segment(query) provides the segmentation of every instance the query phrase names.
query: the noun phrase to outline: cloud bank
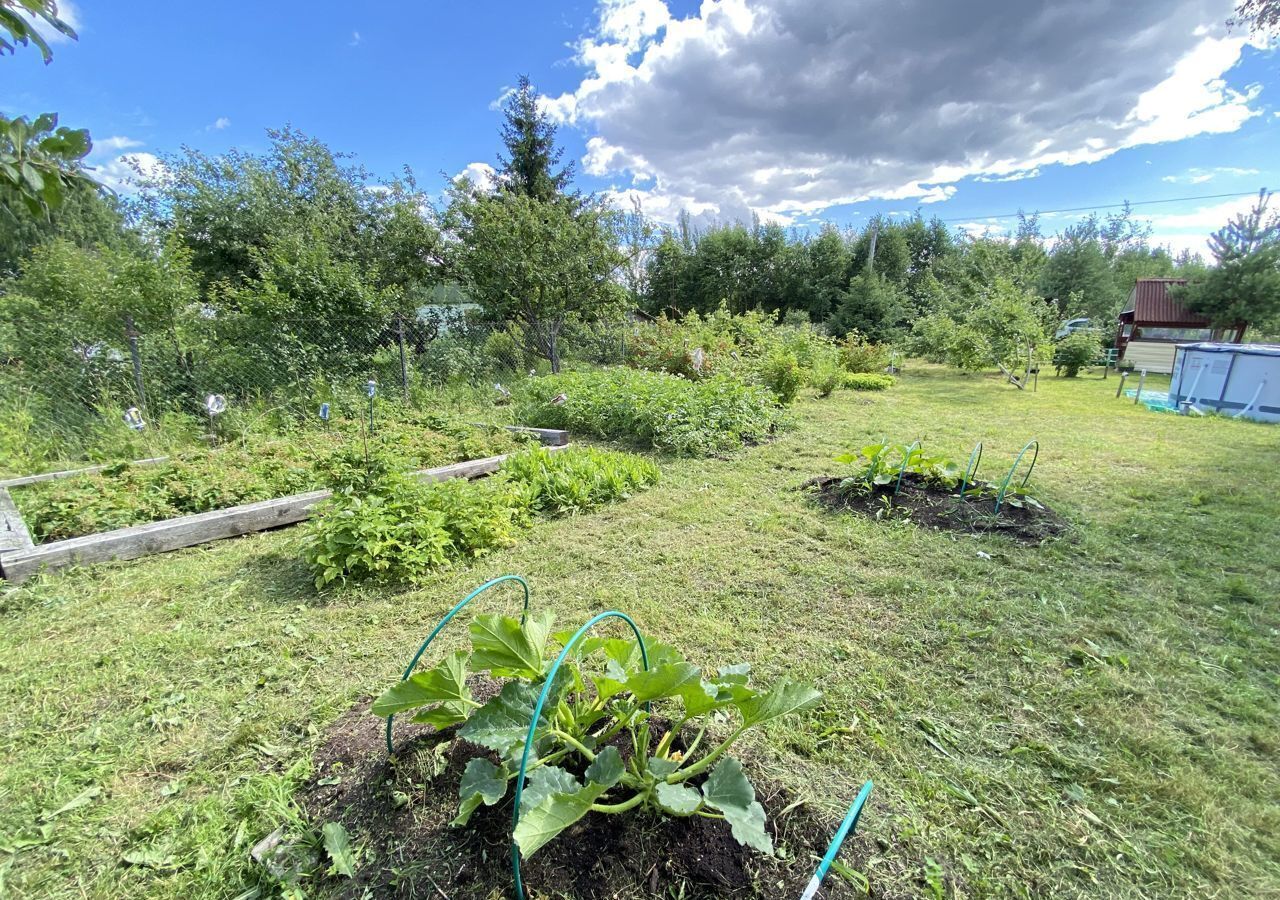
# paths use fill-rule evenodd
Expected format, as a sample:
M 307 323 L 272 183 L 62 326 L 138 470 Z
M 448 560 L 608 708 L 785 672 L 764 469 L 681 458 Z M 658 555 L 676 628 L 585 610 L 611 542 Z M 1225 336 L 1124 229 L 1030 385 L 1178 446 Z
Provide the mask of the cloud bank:
M 1129 147 L 1234 131 L 1255 114 L 1258 86 L 1236 91 L 1222 78 L 1240 59 L 1247 37 L 1226 32 L 1221 23 L 1231 14 L 1231 0 L 1132 0 L 1123 4 L 1061 0 L 873 3 L 868 0 L 704 0 L 696 16 L 676 20 L 662 0 L 602 0 L 596 29 L 577 44 L 575 57 L 585 74 L 575 90 L 545 101 L 551 115 L 588 133 L 583 170 L 619 183 L 619 194 L 639 194 L 650 214 L 670 219 L 682 208 L 706 217 L 745 218 L 754 213 L 786 222 L 845 203 L 880 198 L 929 203 L 948 199 L 962 179 L 1005 180 L 1034 177 L 1042 167 L 1094 162 Z

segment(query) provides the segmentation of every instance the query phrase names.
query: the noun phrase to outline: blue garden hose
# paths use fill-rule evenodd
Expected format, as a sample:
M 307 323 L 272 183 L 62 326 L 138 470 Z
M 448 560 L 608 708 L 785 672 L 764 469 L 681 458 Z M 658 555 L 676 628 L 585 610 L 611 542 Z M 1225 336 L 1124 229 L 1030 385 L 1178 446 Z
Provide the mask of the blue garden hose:
M 420 659 L 431 643 L 457 613 L 483 592 L 499 584 L 509 581 L 518 582 L 523 589 L 524 599 L 521 621 L 523 627 L 530 603 L 530 594 L 528 585 L 522 577 L 508 574 L 491 580 L 476 588 L 450 610 L 439 622 L 421 645 L 404 671 L 401 681 L 407 680 L 412 674 Z M 388 755 L 393 754 L 392 732 L 394 713 L 386 718 L 386 743 Z
M 832 840 L 818 868 L 802 894 L 800 900 L 813 900 L 821 884 L 847 836 L 855 829 L 865 804 L 873 789 L 873 781 L 867 781 L 861 789 Z
M 635 635 L 641 651 L 642 661 L 645 671 L 649 668 L 647 652 L 641 633 L 632 619 L 624 613 L 617 611 L 606 611 L 595 616 L 587 622 L 568 640 L 546 676 L 544 684 L 533 713 L 526 739 L 519 769 L 514 797 L 511 848 L 513 876 L 518 900 L 525 900 L 520 867 L 520 854 L 514 831 L 519 822 L 521 801 L 526 778 L 526 772 L 538 722 L 559 668 L 577 643 L 596 623 L 608 618 L 620 618 L 628 624 Z

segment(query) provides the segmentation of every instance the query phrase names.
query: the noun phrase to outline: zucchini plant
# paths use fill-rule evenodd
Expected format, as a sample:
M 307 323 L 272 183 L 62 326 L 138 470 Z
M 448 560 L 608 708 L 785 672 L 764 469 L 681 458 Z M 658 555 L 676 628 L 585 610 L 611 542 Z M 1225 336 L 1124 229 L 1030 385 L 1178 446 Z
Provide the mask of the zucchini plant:
M 835 457 L 835 462 L 856 466 L 855 472 L 840 481 L 838 488 L 841 493 L 873 493 L 878 489 L 895 485 L 901 473 L 915 477 L 928 486 L 950 491 L 962 486 L 966 467 L 944 455 L 929 452 L 917 444 L 908 445 L 885 442 L 867 445 L 856 451 Z M 994 482 L 970 479 L 964 486 L 962 499 L 994 499 L 999 494 L 1000 486 Z M 1022 486 L 1010 486 L 1005 492 L 1003 502 L 1016 507 L 1043 508 L 1042 504 Z
M 752 685 L 747 663 L 709 671 L 690 664 L 671 646 L 646 641 L 647 669 L 637 640 L 591 636 L 575 646 L 557 672 L 536 728 L 514 838 L 525 859 L 588 814 L 619 814 L 642 808 L 673 816 L 700 816 L 727 821 L 735 840 L 759 851 L 772 853 L 765 813 L 740 762 L 728 753 L 747 730 L 815 705 L 822 695 L 810 686 L 783 680 L 766 689 Z M 525 622 L 503 615 L 481 615 L 470 624 L 471 649 L 454 652 L 431 670 L 416 673 L 387 690 L 373 705 L 372 712 L 380 717 L 414 711 L 413 720 L 443 729 L 458 726 L 457 736 L 492 752 L 467 762 L 459 788 L 459 809 L 454 825 L 464 825 L 481 805 L 492 806 L 503 800 L 518 772 L 528 730 L 556 648 L 565 646 L 571 633 L 553 634 L 551 616 L 529 616 Z M 474 699 L 467 676 L 481 671 L 502 683 L 499 692 L 485 703 Z M 654 716 L 655 703 L 672 712 L 670 721 Z

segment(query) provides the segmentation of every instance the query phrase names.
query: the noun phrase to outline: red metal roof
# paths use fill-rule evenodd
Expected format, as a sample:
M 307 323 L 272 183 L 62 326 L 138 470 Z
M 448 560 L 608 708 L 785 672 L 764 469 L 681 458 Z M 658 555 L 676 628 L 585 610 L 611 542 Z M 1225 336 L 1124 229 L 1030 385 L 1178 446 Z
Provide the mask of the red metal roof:
M 1206 327 L 1210 324 L 1208 320 L 1189 311 L 1169 296 L 1168 289 L 1171 285 L 1182 285 L 1187 283 L 1186 279 L 1172 278 L 1137 279 L 1125 313 L 1132 313 L 1132 321 L 1139 325 Z

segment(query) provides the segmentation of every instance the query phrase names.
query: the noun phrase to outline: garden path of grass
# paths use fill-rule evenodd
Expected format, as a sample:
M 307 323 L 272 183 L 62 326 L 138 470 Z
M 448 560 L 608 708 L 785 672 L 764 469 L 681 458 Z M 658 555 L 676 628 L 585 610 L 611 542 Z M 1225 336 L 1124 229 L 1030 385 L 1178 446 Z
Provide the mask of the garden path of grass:
M 889 392 L 802 400 L 795 430 L 728 460 L 662 460 L 663 484 L 626 503 L 586 517 L 539 524 L 517 546 L 408 590 L 361 588 L 316 595 L 297 557 L 297 531 L 284 531 L 36 582 L 0 594 L 0 897 L 235 897 L 253 886 L 248 847 L 291 816 L 290 798 L 322 730 L 359 696 L 383 689 L 441 613 L 477 583 L 509 571 L 528 576 L 537 606 L 554 609 L 563 628 L 607 607 L 627 610 L 645 629 L 709 665 L 748 660 L 763 680 L 785 675 L 816 681 L 827 694 L 820 708 L 766 730 L 749 744 L 753 762 L 836 819 L 866 777 L 878 787 L 843 858 L 868 876 L 875 896 L 1038 897 L 1278 897 L 1280 892 L 1280 427 L 1154 414 L 1113 398 L 1116 381 L 1042 379 L 1037 394 L 921 366 Z M 987 443 L 983 471 L 990 478 L 1033 435 L 1043 446 L 1032 486 L 1076 526 L 1072 537 L 1038 548 L 825 512 L 794 489 L 808 476 L 836 470 L 830 457 L 886 434 L 965 458 L 975 439 Z

